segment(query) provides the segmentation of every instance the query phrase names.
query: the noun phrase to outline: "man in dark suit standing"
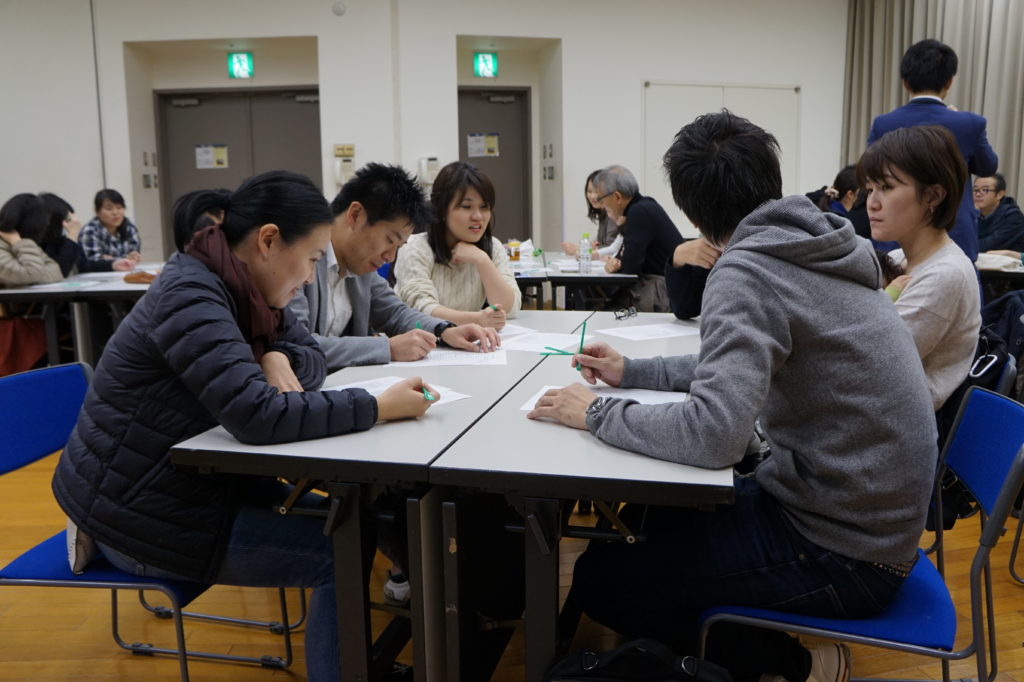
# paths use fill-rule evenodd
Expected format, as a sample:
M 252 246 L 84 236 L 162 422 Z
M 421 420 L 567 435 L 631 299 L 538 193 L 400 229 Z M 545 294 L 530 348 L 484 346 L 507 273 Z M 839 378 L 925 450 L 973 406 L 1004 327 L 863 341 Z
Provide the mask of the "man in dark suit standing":
M 954 134 L 970 173 L 977 176 L 990 176 L 997 170 L 998 157 L 987 141 L 985 118 L 975 113 L 958 111 L 943 101 L 950 88 L 958 67 L 958 58 L 953 49 L 937 40 L 926 39 L 912 45 L 903 56 L 900 65 L 900 73 L 905 89 L 912 95 L 909 103 L 874 119 L 868 138 L 869 145 L 886 133 L 895 129 L 919 125 L 943 125 Z M 969 176 L 961 200 L 955 227 L 948 233 L 973 262 L 978 253 L 977 212 L 973 205 Z

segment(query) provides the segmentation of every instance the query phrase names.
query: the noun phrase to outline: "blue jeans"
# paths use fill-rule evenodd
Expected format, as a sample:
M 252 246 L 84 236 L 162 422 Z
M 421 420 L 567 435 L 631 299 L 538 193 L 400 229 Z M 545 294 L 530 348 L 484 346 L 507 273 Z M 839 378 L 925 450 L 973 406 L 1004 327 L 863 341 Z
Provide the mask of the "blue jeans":
M 339 679 L 339 644 L 334 583 L 333 551 L 331 538 L 323 535 L 324 522 L 323 518 L 298 515 L 281 515 L 272 510 L 268 499 L 267 504 L 250 504 L 242 508 L 235 519 L 215 584 L 257 587 L 293 587 L 312 588 L 305 635 L 305 651 L 308 681 L 313 682 L 327 682 Z M 127 556 L 101 544 L 100 548 L 106 558 L 118 569 L 134 574 L 157 578 L 184 579 L 175 574 L 142 564 Z
M 637 544 L 593 542 L 576 563 L 572 591 L 577 603 L 591 618 L 631 638 L 652 637 L 688 653 L 696 653 L 699 614 L 709 607 L 725 605 L 758 607 L 817 616 L 852 618 L 873 615 L 885 607 L 898 590 L 904 579 L 870 563 L 852 559 L 822 548 L 801 535 L 793 526 L 776 499 L 763 491 L 751 476 L 736 479 L 735 504 L 722 506 L 709 513 L 693 509 L 654 507 L 638 511 L 632 523 L 642 520 L 648 539 Z M 808 652 L 785 633 L 718 626 L 713 631 L 707 657 L 729 668 L 735 680 L 756 680 L 761 673 L 781 675 L 795 682 L 805 680 L 811 666 Z M 719 630 L 730 631 L 730 636 L 720 637 Z M 731 641 L 743 630 L 735 646 Z

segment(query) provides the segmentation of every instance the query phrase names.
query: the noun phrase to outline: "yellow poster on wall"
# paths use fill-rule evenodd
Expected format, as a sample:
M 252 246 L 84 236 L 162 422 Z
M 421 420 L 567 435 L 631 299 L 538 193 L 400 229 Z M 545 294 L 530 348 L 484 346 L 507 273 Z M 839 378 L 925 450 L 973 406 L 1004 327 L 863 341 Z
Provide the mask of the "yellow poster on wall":
M 196 165 L 196 169 L 225 169 L 229 167 L 228 158 L 228 146 L 225 144 L 201 144 L 195 145 Z

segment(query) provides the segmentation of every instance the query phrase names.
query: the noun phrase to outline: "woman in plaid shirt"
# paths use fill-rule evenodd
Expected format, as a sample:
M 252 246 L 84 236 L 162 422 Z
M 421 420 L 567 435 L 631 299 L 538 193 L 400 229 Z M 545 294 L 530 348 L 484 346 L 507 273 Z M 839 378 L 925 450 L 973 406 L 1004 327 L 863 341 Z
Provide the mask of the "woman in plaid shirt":
M 79 235 L 79 243 L 89 261 L 128 259 L 134 265 L 141 261 L 141 244 L 138 229 L 125 214 L 125 202 L 123 197 L 118 191 L 111 189 L 102 189 L 95 195 L 94 202 L 96 217 L 84 226 Z

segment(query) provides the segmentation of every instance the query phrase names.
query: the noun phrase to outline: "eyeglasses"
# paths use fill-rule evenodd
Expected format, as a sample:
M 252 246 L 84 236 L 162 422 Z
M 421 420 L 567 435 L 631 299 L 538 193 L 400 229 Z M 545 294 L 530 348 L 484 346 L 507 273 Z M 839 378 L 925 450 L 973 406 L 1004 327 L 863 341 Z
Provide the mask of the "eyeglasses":
M 638 311 L 635 306 L 629 306 L 631 307 L 619 309 L 614 312 L 614 316 L 616 320 L 622 320 L 634 317 L 636 316 Z
M 600 203 L 602 200 L 608 197 L 613 195 L 615 192 L 613 191 L 600 196 L 595 199 L 595 203 Z
M 996 189 L 992 188 L 986 188 L 973 188 L 971 192 L 975 195 L 984 195 L 988 193 L 993 193 L 997 191 Z

